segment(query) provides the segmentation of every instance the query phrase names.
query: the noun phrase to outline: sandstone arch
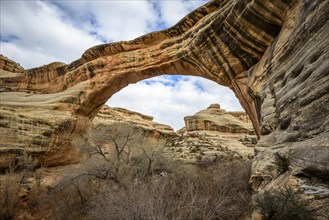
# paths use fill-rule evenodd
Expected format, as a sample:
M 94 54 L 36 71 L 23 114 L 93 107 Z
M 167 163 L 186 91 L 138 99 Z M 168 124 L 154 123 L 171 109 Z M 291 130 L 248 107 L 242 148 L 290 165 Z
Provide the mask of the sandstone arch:
M 291 178 L 298 174 L 325 179 L 329 177 L 329 117 L 329 73 L 329 55 L 328 51 L 329 39 L 329 0 L 299 1 L 275 0 L 271 1 L 213 0 L 188 15 L 172 28 L 146 35 L 132 41 L 96 46 L 87 50 L 81 58 L 68 65 L 61 63 L 54 63 L 34 69 L 25 70 L 13 62 L 2 57 L 0 64 L 2 71 L 0 80 L 2 145 L 1 152 L 14 152 L 28 151 L 47 154 L 38 163 L 50 158 L 53 162 L 60 157 L 63 163 L 73 162 L 72 158 L 63 161 L 65 152 L 72 151 L 72 139 L 81 132 L 100 107 L 111 95 L 127 85 L 155 75 L 180 73 L 201 76 L 212 80 L 233 90 L 253 122 L 256 132 L 260 138 L 256 148 L 257 155 L 254 160 L 251 180 L 255 189 L 260 189 L 273 182 L 280 176 L 274 158 L 276 153 L 287 155 L 290 159 L 289 172 L 284 178 Z
M 173 74 L 177 73 L 204 77 L 213 80 L 222 85 L 230 87 L 236 94 L 242 105 L 252 119 L 256 132 L 259 137 L 259 106 L 257 107 L 253 95 L 246 93 L 247 89 L 240 80 L 247 77 L 240 74 L 258 62 L 268 46 L 279 32 L 288 4 L 278 0 L 272 3 L 237 1 L 220 1 L 214 0 L 192 12 L 173 27 L 166 30 L 152 33 L 138 38 L 132 41 L 109 44 L 99 45 L 89 49 L 77 60 L 68 65 L 60 63 L 53 63 L 45 66 L 24 71 L 20 77 L 11 80 L 17 83 L 20 90 L 30 90 L 45 93 L 61 93 L 61 102 L 78 105 L 76 112 L 85 116 L 92 118 L 100 107 L 116 92 L 131 83 L 154 76 L 165 74 Z

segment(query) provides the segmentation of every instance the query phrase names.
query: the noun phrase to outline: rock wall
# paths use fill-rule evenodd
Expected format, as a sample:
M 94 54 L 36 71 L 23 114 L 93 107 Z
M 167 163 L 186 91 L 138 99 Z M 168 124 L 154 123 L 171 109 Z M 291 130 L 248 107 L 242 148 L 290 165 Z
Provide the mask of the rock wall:
M 235 93 L 251 119 L 257 136 L 260 132 L 259 125 L 259 108 L 257 100 L 240 79 L 247 79 L 246 74 L 241 77 L 241 73 L 257 63 L 280 30 L 288 5 L 286 1 L 277 0 L 269 2 L 255 1 L 248 3 L 244 1 L 223 1 L 213 0 L 189 14 L 173 27 L 165 30 L 148 34 L 133 40 L 95 46 L 87 50 L 81 58 L 69 64 L 57 62 L 24 71 L 19 65 L 1 56 L 1 62 L 0 83 L 1 113 L 3 121 L 13 121 L 1 126 L 2 141 L 1 152 L 15 150 L 35 155 L 39 158 L 47 158 L 47 163 L 52 163 L 59 160 L 56 155 L 63 155 L 69 149 L 79 153 L 79 146 L 72 146 L 72 140 L 82 134 L 90 121 L 94 117 L 105 102 L 115 93 L 129 84 L 144 79 L 163 74 L 181 74 L 201 76 L 231 88 Z M 17 129 L 23 121 L 40 121 L 36 125 L 25 123 L 21 130 Z M 36 166 L 45 163 L 45 159 L 36 159 Z M 13 108 L 15 112 L 14 116 L 9 113 Z M 43 121 L 48 117 L 51 122 Z M 44 129 L 48 129 L 46 135 L 44 135 Z M 53 114 L 56 120 L 50 119 Z
M 6 105 L 15 105 L 12 92 L 20 92 L 22 96 L 17 98 L 21 104 L 31 101 L 30 95 L 26 92 L 34 92 L 38 94 L 36 99 L 51 104 L 65 103 L 72 112 L 86 117 L 93 118 L 101 107 L 112 95 L 131 83 L 162 74 L 180 74 L 201 76 L 212 80 L 224 86 L 228 86 L 234 90 L 241 103 L 250 116 L 255 128 L 256 133 L 259 134 L 259 110 L 255 104 L 252 95 L 242 89 L 243 85 L 237 82 L 236 77 L 242 72 L 247 70 L 259 61 L 266 49 L 280 30 L 288 5 L 287 1 L 279 0 L 269 2 L 255 1 L 249 2 L 243 1 L 213 0 L 192 12 L 171 28 L 142 36 L 134 40 L 96 46 L 89 49 L 77 60 L 68 65 L 56 62 L 40 67 L 27 70 L 15 77 L 4 77 L 0 82 L 1 88 L 11 92 L 9 100 L 4 93 L 2 98 Z
M 167 138 L 167 137 L 176 136 L 176 132 L 170 126 L 163 124 L 158 123 L 153 121 L 153 117 L 151 116 L 144 115 L 140 113 L 132 111 L 122 108 L 112 108 L 104 105 L 92 121 L 92 123 L 96 128 L 101 125 L 111 125 L 117 123 L 126 123 L 139 128 L 143 129 L 143 133 L 151 133 L 155 136 Z
M 203 109 L 192 116 L 186 116 L 184 119 L 185 123 L 185 127 L 177 132 L 180 135 L 169 139 L 166 146 L 168 151 L 174 152 L 177 159 L 181 160 L 188 163 L 207 166 L 213 164 L 213 162 L 225 162 L 235 160 L 249 160 L 253 158 L 254 152 L 254 148 L 257 142 L 257 137 L 254 132 L 251 121 L 245 112 L 228 112 L 223 109 L 221 109 L 219 104 L 211 104 L 207 109 Z
M 253 189 L 261 194 L 265 190 L 270 190 L 274 188 L 283 188 L 291 187 L 301 192 L 307 201 L 312 201 L 312 205 L 319 208 L 317 219 L 328 219 L 329 202 L 328 198 L 329 194 L 329 110 L 329 26 L 329 1 L 295 1 L 289 10 L 281 31 L 258 63 L 244 74 L 255 77 L 254 82 L 250 84 L 250 89 L 259 97 L 260 113 L 261 135 L 255 149 L 255 155 L 252 166 L 251 182 Z
M 328 181 L 329 173 L 329 74 L 329 28 L 328 21 L 329 1 L 296 1 L 289 10 L 281 31 L 258 64 L 245 73 L 259 78 L 249 86 L 259 96 L 261 108 L 261 137 L 256 148 L 256 156 L 253 163 L 253 172 L 251 181 L 255 189 L 261 189 L 280 176 L 279 167 L 276 155 L 280 155 L 289 161 L 288 173 L 294 176 L 316 177 L 324 181 Z

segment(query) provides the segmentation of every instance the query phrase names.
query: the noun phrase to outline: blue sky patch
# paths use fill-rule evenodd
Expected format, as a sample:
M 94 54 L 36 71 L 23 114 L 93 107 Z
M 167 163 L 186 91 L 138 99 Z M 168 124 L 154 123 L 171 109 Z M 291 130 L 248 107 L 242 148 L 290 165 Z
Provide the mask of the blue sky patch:
M 3 42 L 7 43 L 10 42 L 18 41 L 20 38 L 18 36 L 14 35 L 4 36 L 5 35 L 0 35 L 0 39 L 1 39 L 0 41 Z
M 194 84 L 198 90 L 204 92 L 205 90 L 203 86 L 202 86 L 197 80 Z

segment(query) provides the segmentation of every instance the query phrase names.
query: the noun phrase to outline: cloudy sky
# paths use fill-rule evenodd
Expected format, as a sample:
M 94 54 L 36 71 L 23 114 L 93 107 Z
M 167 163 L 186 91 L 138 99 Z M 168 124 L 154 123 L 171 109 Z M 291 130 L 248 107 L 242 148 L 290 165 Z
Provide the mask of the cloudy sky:
M 0 0 L 0 12 L 1 54 L 20 63 L 25 68 L 30 68 L 56 61 L 68 63 L 79 58 L 86 49 L 97 44 L 133 39 L 141 35 L 154 31 L 170 27 L 176 23 L 188 13 L 206 2 L 206 0 L 95 0 L 91 1 L 77 0 L 45 0 L 41 1 L 33 0 Z M 234 94 L 228 89 L 208 80 L 196 77 L 179 76 L 178 72 L 176 76 L 162 76 L 143 81 L 125 88 L 116 94 L 108 101 L 108 105 L 122 107 L 153 116 L 155 121 L 171 125 L 174 129 L 179 129 L 184 126 L 183 116 L 191 115 L 213 103 L 220 103 L 223 108 L 229 110 L 242 110 Z

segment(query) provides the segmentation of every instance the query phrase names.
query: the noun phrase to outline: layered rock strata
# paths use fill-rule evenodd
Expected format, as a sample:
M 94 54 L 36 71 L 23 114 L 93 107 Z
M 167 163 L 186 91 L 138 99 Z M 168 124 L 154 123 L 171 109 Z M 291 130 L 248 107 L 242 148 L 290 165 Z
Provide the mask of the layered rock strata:
M 223 1 L 213 0 L 192 12 L 171 28 L 161 31 L 148 34 L 131 41 L 120 42 L 95 46 L 87 50 L 81 58 L 67 65 L 57 62 L 40 67 L 23 71 L 18 77 L 7 77 L 0 82 L 1 87 L 12 92 L 35 92 L 41 94 L 39 98 L 50 104 L 66 103 L 73 113 L 91 118 L 95 116 L 103 104 L 114 94 L 129 84 L 144 79 L 163 74 L 181 74 L 201 76 L 233 89 L 253 121 L 257 133 L 259 129 L 259 112 L 253 100 L 252 94 L 244 92 L 245 85 L 238 83 L 236 79 L 237 75 L 251 67 L 258 62 L 266 49 L 280 30 L 288 5 L 285 1 L 276 0 L 271 2 L 254 1 L 249 3 L 245 1 Z M 4 97 L 6 105 L 13 105 L 13 99 L 9 100 Z M 19 101 L 23 105 L 29 101 L 23 96 Z
M 244 74 L 260 77 L 250 84 L 250 89 L 259 95 L 261 102 L 261 125 L 260 129 L 261 137 L 255 149 L 256 155 L 253 162 L 251 182 L 254 189 L 261 192 L 267 189 L 282 187 L 292 187 L 301 191 L 310 199 L 314 199 L 316 206 L 321 207 L 323 219 L 328 218 L 329 203 L 328 194 L 314 191 L 311 195 L 303 188 L 301 182 L 309 182 L 309 187 L 317 188 L 319 185 L 329 189 L 328 179 L 329 175 L 329 72 L 329 26 L 328 21 L 329 1 L 295 1 L 286 18 L 281 31 L 258 64 Z
M 210 164 L 215 161 L 220 162 L 235 160 L 245 160 L 252 159 L 254 154 L 254 147 L 257 142 L 257 138 L 253 130 L 251 121 L 245 112 L 228 112 L 223 109 L 221 109 L 219 104 L 212 104 L 206 109 L 202 110 L 191 116 L 186 116 L 184 119 L 186 127 L 178 131 L 179 136 L 170 139 L 167 144 L 168 150 L 175 152 L 177 158 L 188 163 L 203 165 L 201 164 Z
M 223 133 L 216 131 L 204 131 L 201 130 L 197 131 L 182 132 L 178 137 L 170 138 L 164 149 L 168 152 L 173 152 L 175 158 L 189 164 L 202 165 L 211 165 L 217 162 L 221 163 L 236 160 L 251 160 L 254 155 L 254 147 L 258 141 L 255 135 L 245 135 L 233 133 Z
M 329 165 L 328 161 L 329 155 L 328 147 L 329 129 L 328 117 L 329 89 L 329 76 L 328 72 L 329 62 L 328 46 L 329 38 L 328 12 L 329 6 L 328 1 L 314 1 L 307 4 L 299 2 L 293 5 L 280 33 L 273 44 L 260 62 L 248 71 L 263 77 L 262 81 L 264 85 L 260 93 L 262 99 L 261 118 L 261 138 L 257 146 L 258 156 L 263 157 L 276 151 L 284 152 L 291 157 L 291 169 L 296 173 L 314 169 L 318 167 L 319 177 L 328 177 Z M 255 165 L 255 174 L 257 169 L 257 159 Z M 253 86 L 260 82 L 255 81 Z M 276 175 L 271 173 L 272 177 Z
M 168 138 L 166 137 L 176 136 L 176 133 L 173 128 L 167 125 L 158 123 L 153 121 L 153 117 L 151 116 L 144 115 L 140 113 L 132 111 L 122 108 L 112 108 L 104 105 L 92 121 L 92 123 L 96 129 L 101 125 L 109 125 L 117 123 L 126 123 L 139 128 L 143 129 L 144 133 L 152 133 L 156 137 L 161 137 Z
M 187 131 L 203 130 L 216 131 L 224 133 L 235 133 L 248 134 L 252 135 L 255 134 L 252 124 L 247 114 L 243 112 L 227 112 L 223 109 L 221 109 L 219 104 L 211 104 L 207 109 L 199 111 L 195 115 L 191 116 L 186 116 L 184 119 L 185 123 L 185 127 Z

